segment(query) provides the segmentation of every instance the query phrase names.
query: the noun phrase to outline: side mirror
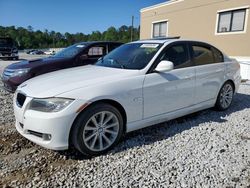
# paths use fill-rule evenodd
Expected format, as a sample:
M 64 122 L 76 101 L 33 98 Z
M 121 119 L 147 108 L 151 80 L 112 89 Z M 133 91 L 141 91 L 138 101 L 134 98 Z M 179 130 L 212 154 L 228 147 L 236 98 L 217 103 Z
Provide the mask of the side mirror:
M 86 54 L 84 54 L 80 56 L 80 60 L 84 60 L 88 59 L 88 55 Z
M 173 70 L 174 66 L 173 62 L 164 60 L 162 60 L 157 66 L 155 69 L 155 71 L 160 72 L 165 72 Z

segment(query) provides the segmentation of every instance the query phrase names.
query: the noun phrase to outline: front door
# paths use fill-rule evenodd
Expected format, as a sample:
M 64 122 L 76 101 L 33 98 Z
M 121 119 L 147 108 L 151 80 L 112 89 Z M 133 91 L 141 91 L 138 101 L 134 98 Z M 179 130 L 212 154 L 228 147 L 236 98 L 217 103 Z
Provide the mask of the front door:
M 164 52 L 160 56 L 158 62 L 165 60 L 170 61 L 174 63 L 174 70 L 167 72 L 155 72 L 153 71 L 145 76 L 144 87 L 143 85 L 144 108 L 144 118 L 148 118 L 166 113 L 171 112 L 188 107 L 194 104 L 195 78 L 195 68 L 190 60 L 189 50 L 187 44 L 178 42 L 178 43 L 166 48 Z

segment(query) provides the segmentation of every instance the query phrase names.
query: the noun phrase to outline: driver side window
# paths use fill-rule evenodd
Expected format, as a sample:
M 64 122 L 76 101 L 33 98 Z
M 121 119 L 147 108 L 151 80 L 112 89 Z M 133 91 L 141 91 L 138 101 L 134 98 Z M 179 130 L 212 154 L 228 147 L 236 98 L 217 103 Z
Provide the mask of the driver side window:
M 192 66 L 192 64 L 190 60 L 188 50 L 188 46 L 185 44 L 177 44 L 167 48 L 167 49 L 160 59 L 161 61 L 164 60 L 170 61 L 173 62 L 174 66 L 174 69 L 182 68 Z

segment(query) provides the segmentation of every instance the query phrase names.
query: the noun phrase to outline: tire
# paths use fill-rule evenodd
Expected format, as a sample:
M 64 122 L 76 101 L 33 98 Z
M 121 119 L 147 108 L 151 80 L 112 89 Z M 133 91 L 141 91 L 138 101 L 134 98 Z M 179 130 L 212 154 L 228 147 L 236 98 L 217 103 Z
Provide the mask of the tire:
M 87 156 L 95 156 L 100 155 L 106 152 L 112 148 L 118 143 L 121 138 L 123 134 L 123 119 L 121 114 L 116 108 L 111 105 L 104 103 L 98 103 L 91 106 L 84 111 L 78 116 L 73 125 L 70 136 L 70 141 L 74 148 L 75 148 L 83 154 Z
M 215 108 L 220 111 L 222 111 L 227 110 L 230 106 L 232 102 L 234 93 L 234 87 L 232 83 L 228 81 L 229 82 L 225 82 L 221 88 L 217 97 L 216 104 L 215 103 Z

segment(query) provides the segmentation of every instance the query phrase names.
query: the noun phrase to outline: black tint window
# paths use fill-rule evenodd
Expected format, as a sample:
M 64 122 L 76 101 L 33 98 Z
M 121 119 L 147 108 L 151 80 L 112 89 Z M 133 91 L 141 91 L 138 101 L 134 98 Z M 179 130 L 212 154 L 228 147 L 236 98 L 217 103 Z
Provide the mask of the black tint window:
M 218 50 L 214 48 L 212 48 L 214 56 L 214 59 L 215 63 L 224 62 L 223 54 Z
M 202 65 L 214 63 L 213 52 L 210 50 L 211 49 L 203 46 L 194 45 L 192 46 L 193 50 L 193 55 L 194 61 L 196 65 Z
M 174 66 L 174 68 L 181 68 L 191 66 L 191 63 L 189 59 L 188 50 L 186 45 L 184 44 L 177 44 L 179 45 L 175 45 L 167 49 L 163 56 L 162 56 L 161 60 L 165 60 L 173 62 Z
M 109 48 L 109 52 L 110 52 L 121 45 L 122 44 L 110 44 Z

